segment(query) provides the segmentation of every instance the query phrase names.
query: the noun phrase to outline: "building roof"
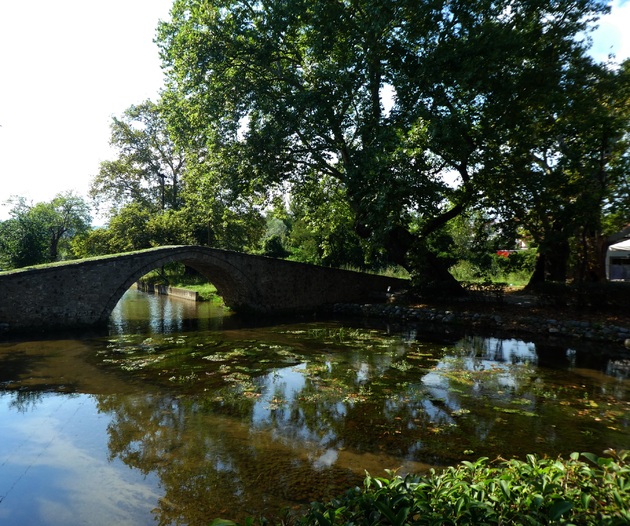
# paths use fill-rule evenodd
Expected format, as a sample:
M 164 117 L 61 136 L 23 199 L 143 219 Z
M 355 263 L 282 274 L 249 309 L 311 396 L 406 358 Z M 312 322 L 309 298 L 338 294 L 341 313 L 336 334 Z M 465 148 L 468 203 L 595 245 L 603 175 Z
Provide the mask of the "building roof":
M 612 252 L 619 252 L 623 251 L 626 252 L 630 252 L 630 239 L 626 239 L 624 240 L 608 247 L 608 250 Z

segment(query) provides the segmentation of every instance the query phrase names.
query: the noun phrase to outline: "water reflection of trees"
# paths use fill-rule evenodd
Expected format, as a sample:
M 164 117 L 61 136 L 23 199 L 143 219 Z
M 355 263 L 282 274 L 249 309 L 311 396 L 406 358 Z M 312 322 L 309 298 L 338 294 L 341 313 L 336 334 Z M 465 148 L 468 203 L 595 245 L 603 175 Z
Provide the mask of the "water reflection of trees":
M 11 391 L 12 395 L 8 404 L 9 408 L 13 409 L 20 413 L 26 413 L 35 410 L 37 406 L 42 402 L 44 397 L 43 393 L 36 391 L 20 391 Z
M 415 342 L 366 342 L 334 348 L 331 344 L 325 352 L 285 350 L 274 358 L 269 346 L 265 362 L 241 349 L 230 362 L 199 358 L 206 370 L 195 369 L 197 379 L 222 377 L 221 385 L 202 383 L 195 395 L 175 390 L 165 396 L 99 397 L 99 408 L 114 415 L 109 428 L 110 455 L 139 470 L 158 473 L 165 495 L 156 511 L 160 524 L 179 521 L 197 524 L 217 516 L 239 517 L 267 513 L 340 492 L 361 480 L 365 469 L 419 466 L 412 461 L 444 464 L 459 461 L 471 450 L 476 455 L 520 455 L 523 451 L 554 454 L 575 444 L 575 424 L 559 396 L 571 398 L 572 392 L 554 389 L 535 365 L 538 359 L 535 346 L 521 342 L 466 338 L 454 346 L 442 347 Z
M 159 524 L 181 523 L 206 524 L 210 518 L 220 516 L 235 518 L 255 515 L 263 510 L 267 513 L 278 512 L 281 508 L 307 502 L 312 498 L 322 497 L 331 492 L 337 493 L 359 482 L 360 478 L 346 470 L 333 467 L 313 471 L 308 457 L 303 451 L 284 441 L 280 440 L 267 430 L 253 430 L 238 418 L 217 414 L 212 404 L 205 399 L 148 396 L 128 397 L 98 397 L 99 409 L 111 413 L 114 417 L 108 429 L 110 456 L 119 458 L 128 465 L 145 473 L 154 472 L 159 476 L 164 495 L 155 511 Z

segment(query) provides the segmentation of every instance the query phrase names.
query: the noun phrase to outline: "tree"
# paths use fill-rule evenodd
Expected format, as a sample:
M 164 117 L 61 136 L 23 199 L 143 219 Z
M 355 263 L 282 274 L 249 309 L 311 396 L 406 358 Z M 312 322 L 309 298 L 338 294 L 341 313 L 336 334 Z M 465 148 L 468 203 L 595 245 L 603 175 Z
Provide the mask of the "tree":
M 171 21 L 160 24 L 157 38 L 168 82 L 164 98 L 172 131 L 196 164 L 212 166 L 206 173 L 219 178 L 235 192 L 272 192 L 298 186 L 311 177 L 338 179 L 354 215 L 356 232 L 375 246 L 385 247 L 391 260 L 417 272 L 422 268 L 423 280 L 449 282 L 450 275 L 430 247 L 428 239 L 482 196 L 505 166 L 503 151 L 529 128 L 526 124 L 544 115 L 547 102 L 559 92 L 562 69 L 571 58 L 583 54 L 588 44 L 574 37 L 607 9 L 604 2 L 593 0 L 560 0 L 552 3 L 509 0 L 480 0 L 465 2 L 447 0 L 386 2 L 382 0 L 331 1 L 325 0 L 209 1 L 175 0 Z M 388 111 L 386 93 L 392 92 L 393 106 Z M 454 174 L 459 183 L 447 184 Z
M 528 135 L 543 138 L 534 142 L 521 141 L 512 158 L 513 173 L 492 189 L 490 195 L 499 196 L 501 214 L 505 219 L 516 222 L 529 231 L 539 248 L 537 264 L 530 286 L 546 281 L 566 281 L 570 260 L 574 260 L 573 277 L 579 280 L 605 278 L 603 256 L 606 248 L 602 246 L 603 234 L 613 233 L 605 231 L 606 215 L 626 208 L 623 197 L 629 190 L 628 183 L 630 144 L 630 71 L 627 63 L 617 70 L 595 63 L 582 56 L 563 72 L 563 91 L 550 101 L 548 119 L 530 122 Z
M 205 244 L 221 248 L 237 250 L 249 250 L 257 246 L 261 233 L 261 215 L 252 199 L 243 199 L 210 180 L 197 176 L 195 156 L 205 155 L 202 150 L 189 157 L 193 162 L 185 160 L 184 151 L 174 142 L 161 105 L 147 100 L 126 110 L 121 118 L 113 118 L 110 143 L 118 150 L 118 159 L 101 163 L 99 174 L 93 179 L 90 194 L 98 202 L 111 204 L 110 222 L 106 232 L 98 232 L 81 241 L 81 251 L 106 250 L 110 253 L 147 247 L 170 242 Z
M 11 219 L 0 223 L 0 249 L 5 266 L 14 268 L 56 261 L 62 256 L 61 251 L 65 252 L 64 257 L 72 257 L 70 241 L 74 236 L 81 235 L 89 229 L 91 221 L 89 206 L 84 199 L 69 192 L 57 194 L 52 201 L 29 205 L 24 198 L 18 197 L 13 200 L 14 205 L 10 213 Z
M 259 246 L 266 230 L 264 217 L 262 211 L 264 203 L 248 192 L 239 195 L 232 192 L 211 175 L 213 169 L 202 175 L 195 171 L 199 166 L 191 168 L 190 162 L 186 174 L 186 188 L 184 194 L 185 205 L 182 211 L 186 216 L 191 232 L 197 243 L 223 249 L 250 252 L 255 252 Z
M 299 188 L 295 188 L 290 203 L 290 213 L 291 229 L 287 237 L 287 242 L 293 253 L 292 259 L 317 264 L 336 267 L 349 266 L 361 268 L 367 267 L 372 255 L 366 252 L 359 237 L 353 227 L 355 217 L 345 197 L 345 190 L 338 180 L 326 176 L 305 181 Z
M 186 215 L 180 211 L 169 210 L 158 213 L 153 213 L 137 203 L 130 203 L 123 207 L 111 217 L 107 227 L 95 229 L 76 239 L 74 243 L 74 250 L 83 257 L 126 252 L 159 246 L 181 244 L 193 244 L 194 241 Z
M 112 118 L 110 143 L 118 152 L 118 159 L 102 162 L 98 174 L 93 178 L 90 193 L 95 200 L 110 203 L 115 210 L 133 202 L 151 210 L 179 209 L 181 205 L 181 179 L 184 168 L 184 156 L 171 140 L 159 106 L 148 100 L 140 104 L 129 107 L 120 118 L 116 117 Z
M 4 268 L 18 268 L 46 262 L 46 250 L 45 227 L 37 222 L 35 217 L 29 214 L 30 207 L 24 198 L 19 197 L 11 200 L 13 207 L 10 212 L 10 219 L 0 222 L 0 266 Z
M 90 228 L 91 221 L 90 208 L 84 199 L 70 192 L 58 194 L 50 203 L 42 203 L 35 205 L 31 211 L 32 214 L 40 216 L 40 220 L 46 227 L 49 246 L 49 261 L 55 261 L 59 259 L 60 246 L 62 241 L 70 239 L 86 231 Z
M 586 118 L 579 122 L 580 129 L 574 132 L 578 149 L 583 155 L 574 157 L 572 167 L 581 177 L 584 182 L 578 203 L 583 212 L 577 225 L 576 242 L 578 255 L 573 276 L 581 281 L 588 280 L 606 280 L 605 259 L 608 237 L 627 225 L 630 220 L 630 118 L 630 60 L 626 60 L 619 69 L 607 69 L 597 82 L 596 89 L 585 90 L 583 103 L 589 110 Z

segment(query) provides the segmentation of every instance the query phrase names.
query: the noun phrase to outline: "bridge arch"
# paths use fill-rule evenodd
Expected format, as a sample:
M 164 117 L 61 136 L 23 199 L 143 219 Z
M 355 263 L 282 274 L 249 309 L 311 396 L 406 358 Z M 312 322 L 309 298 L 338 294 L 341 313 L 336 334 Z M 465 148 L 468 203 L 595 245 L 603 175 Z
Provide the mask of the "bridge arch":
M 101 324 L 106 324 L 113 310 L 126 291 L 143 276 L 155 269 L 173 263 L 181 263 L 195 270 L 216 287 L 218 293 L 227 305 L 237 305 L 240 299 L 246 296 L 256 287 L 251 278 L 244 273 L 242 269 L 228 261 L 213 255 L 204 250 L 196 250 L 188 248 L 186 250 L 178 251 L 164 255 L 158 253 L 152 261 L 141 260 L 136 268 L 131 269 L 127 275 L 121 276 L 122 280 L 115 288 L 105 304 L 99 318 Z

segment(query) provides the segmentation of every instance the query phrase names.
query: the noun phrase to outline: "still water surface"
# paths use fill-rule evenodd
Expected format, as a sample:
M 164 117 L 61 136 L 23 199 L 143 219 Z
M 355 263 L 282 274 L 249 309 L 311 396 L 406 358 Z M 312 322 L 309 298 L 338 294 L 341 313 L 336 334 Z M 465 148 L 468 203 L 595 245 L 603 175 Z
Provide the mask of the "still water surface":
M 0 525 L 208 524 L 215 517 L 238 519 L 292 509 L 361 484 L 365 471 L 383 476 L 383 468 L 417 472 L 480 456 L 522 457 L 528 453 L 552 455 L 630 447 L 630 379 L 622 350 L 593 346 L 582 348 L 508 339 L 399 329 L 350 321 L 310 321 L 258 324 L 241 320 L 213 306 L 129 291 L 112 314 L 108 335 L 82 335 L 67 339 L 23 340 L 0 343 Z

